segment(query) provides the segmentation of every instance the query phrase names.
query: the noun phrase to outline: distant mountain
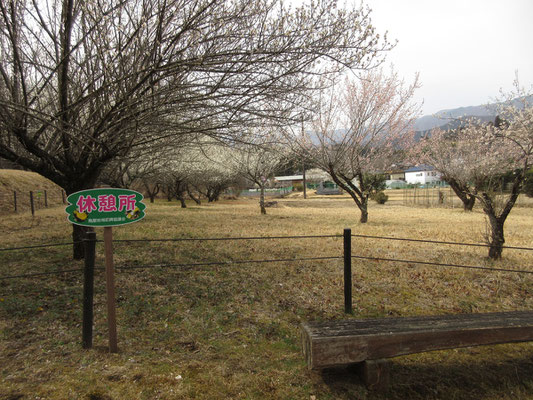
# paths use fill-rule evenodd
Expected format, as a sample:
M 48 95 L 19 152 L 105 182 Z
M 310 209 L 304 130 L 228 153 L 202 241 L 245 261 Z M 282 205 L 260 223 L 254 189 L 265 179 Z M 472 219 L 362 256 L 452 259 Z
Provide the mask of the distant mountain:
M 432 115 L 427 115 L 417 119 L 414 124 L 415 132 L 415 139 L 417 142 L 420 138 L 429 135 L 431 130 L 438 127 L 444 130 L 452 130 L 466 124 L 471 118 L 483 122 L 493 122 L 496 116 L 496 111 L 498 103 L 493 103 L 487 105 L 469 106 L 450 109 L 442 110 Z M 334 137 L 340 140 L 347 131 L 346 129 L 339 129 L 334 132 Z M 523 104 L 524 97 L 510 101 L 517 107 L 521 107 Z M 316 136 L 308 132 L 313 143 L 318 144 L 319 140 Z M 533 95 L 525 98 L 527 103 L 533 104 Z
M 444 124 L 433 127 L 429 129 L 423 130 L 415 130 L 415 139 L 417 142 L 420 138 L 431 134 L 432 130 L 437 127 L 442 130 L 445 131 L 456 129 L 462 126 L 466 126 L 471 118 L 476 121 L 480 121 L 484 123 L 493 122 L 495 118 L 495 115 L 488 115 L 484 116 L 476 115 L 469 116 L 463 115 L 464 116 L 456 117 L 453 119 L 446 119 Z
M 414 126 L 416 133 L 415 137 L 418 138 L 425 135 L 432 129 L 439 127 L 444 130 L 454 129 L 460 126 L 462 122 L 457 119 L 462 119 L 475 118 L 485 122 L 493 121 L 496 116 L 495 110 L 498 103 L 493 103 L 493 104 L 463 107 L 452 109 L 442 110 L 432 115 L 426 115 L 416 120 Z M 512 101 L 517 107 L 521 105 L 519 98 Z M 533 95 L 526 98 L 528 103 L 533 104 Z
M 454 119 L 468 117 L 484 117 L 483 120 L 487 117 L 493 118 L 497 115 L 486 106 L 470 106 L 468 107 L 462 107 L 454 109 L 442 110 L 433 115 L 427 115 L 417 119 L 414 125 L 416 131 L 425 131 L 448 124 L 454 120 Z

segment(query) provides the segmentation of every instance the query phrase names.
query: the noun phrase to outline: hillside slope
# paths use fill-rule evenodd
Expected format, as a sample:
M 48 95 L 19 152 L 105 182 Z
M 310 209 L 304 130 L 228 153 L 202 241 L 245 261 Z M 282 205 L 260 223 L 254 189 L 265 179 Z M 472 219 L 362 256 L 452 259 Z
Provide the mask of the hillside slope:
M 32 191 L 34 196 L 34 204 L 37 209 L 45 207 L 45 190 L 46 192 L 46 199 L 49 207 L 63 204 L 62 189 L 51 181 L 36 173 L 25 171 L 4 169 L 0 169 L 0 213 L 9 213 L 14 212 L 15 206 L 14 202 L 15 192 L 17 199 L 17 211 L 24 212 L 30 210 L 30 191 Z

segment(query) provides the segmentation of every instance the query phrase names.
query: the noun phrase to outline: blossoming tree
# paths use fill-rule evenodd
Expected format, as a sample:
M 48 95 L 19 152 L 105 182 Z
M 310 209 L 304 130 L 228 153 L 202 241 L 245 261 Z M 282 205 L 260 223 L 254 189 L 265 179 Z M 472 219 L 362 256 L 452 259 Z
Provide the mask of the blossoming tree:
M 493 259 L 501 258 L 504 242 L 504 224 L 518 198 L 528 170 L 533 164 L 533 104 L 524 91 L 516 83 L 516 90 L 508 95 L 504 101 L 496 105 L 498 116 L 494 123 L 484 124 L 471 120 L 466 126 L 451 132 L 435 131 L 419 144 L 419 161 L 433 165 L 441 172 L 461 198 L 478 200 L 488 220 L 489 234 L 487 240 L 489 244 L 489 257 Z M 508 174 L 511 182 L 508 194 L 502 191 L 502 178 L 503 174 Z
M 308 130 L 298 134 L 290 134 L 289 141 L 293 143 L 293 148 L 331 176 L 335 183 L 350 195 L 360 210 L 360 223 L 368 222 L 368 200 L 374 188 L 368 175 L 382 172 L 395 163 L 412 136 L 411 125 L 418 113 L 419 107 L 411 102 L 413 94 L 418 86 L 418 76 L 411 85 L 406 86 L 393 71 L 389 76 L 382 70 L 375 70 L 366 73 L 359 79 L 346 80 L 342 86 L 338 85 L 321 92 Z

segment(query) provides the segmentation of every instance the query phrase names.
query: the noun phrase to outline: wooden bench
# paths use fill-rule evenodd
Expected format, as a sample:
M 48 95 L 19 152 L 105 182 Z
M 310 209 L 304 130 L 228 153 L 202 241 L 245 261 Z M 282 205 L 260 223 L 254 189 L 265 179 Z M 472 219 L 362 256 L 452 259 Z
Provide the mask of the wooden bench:
M 356 319 L 303 323 L 302 330 L 303 351 L 310 369 L 317 370 L 329 367 L 340 366 L 360 363 L 364 381 L 368 388 L 382 390 L 386 388 L 390 379 L 390 362 L 384 359 L 415 353 L 454 348 L 504 343 L 533 341 L 533 311 L 520 311 L 516 312 L 405 317 L 398 318 Z

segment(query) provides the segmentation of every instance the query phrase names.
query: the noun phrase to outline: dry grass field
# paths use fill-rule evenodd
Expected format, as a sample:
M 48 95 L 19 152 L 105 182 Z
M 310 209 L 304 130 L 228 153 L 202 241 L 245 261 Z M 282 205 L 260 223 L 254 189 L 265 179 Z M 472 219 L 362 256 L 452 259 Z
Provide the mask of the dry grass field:
M 484 216 L 479 210 L 466 214 L 458 208 L 405 207 L 397 194 L 386 205 L 371 204 L 368 224 L 359 225 L 356 205 L 345 196 L 278 199 L 266 216 L 260 215 L 256 199 L 229 200 L 181 209 L 176 202 L 161 201 L 148 205 L 146 218 L 138 223 L 114 229 L 119 347 L 119 354 L 108 354 L 103 271 L 99 270 L 96 275 L 94 350 L 81 349 L 81 272 L 0 281 L 0 399 L 416 399 L 533 399 L 533 343 L 502 345 L 434 352 L 396 358 L 393 365 L 391 390 L 383 394 L 370 393 L 348 369 L 308 372 L 300 350 L 299 323 L 308 320 L 344 318 L 342 260 L 277 262 L 166 268 L 159 267 L 121 270 L 119 266 L 129 266 L 331 256 L 342 256 L 342 237 L 331 238 L 166 242 L 119 242 L 123 239 L 204 238 L 299 235 L 341 235 L 344 228 L 351 228 L 354 234 L 375 235 L 474 243 L 482 243 L 485 230 Z M 353 259 L 353 285 L 354 317 L 398 316 L 533 309 L 533 275 L 361 260 Z M 486 248 L 355 238 L 352 244 L 354 255 L 533 270 L 533 252 L 505 249 L 503 261 L 488 261 Z M 70 241 L 71 228 L 62 207 L 40 210 L 34 219 L 28 212 L 1 217 L 2 248 Z M 70 246 L 0 252 L 0 276 L 83 267 L 81 262 L 70 260 Z M 506 245 L 533 247 L 533 207 L 514 208 L 506 224 Z M 97 267 L 103 266 L 103 245 L 97 243 Z

